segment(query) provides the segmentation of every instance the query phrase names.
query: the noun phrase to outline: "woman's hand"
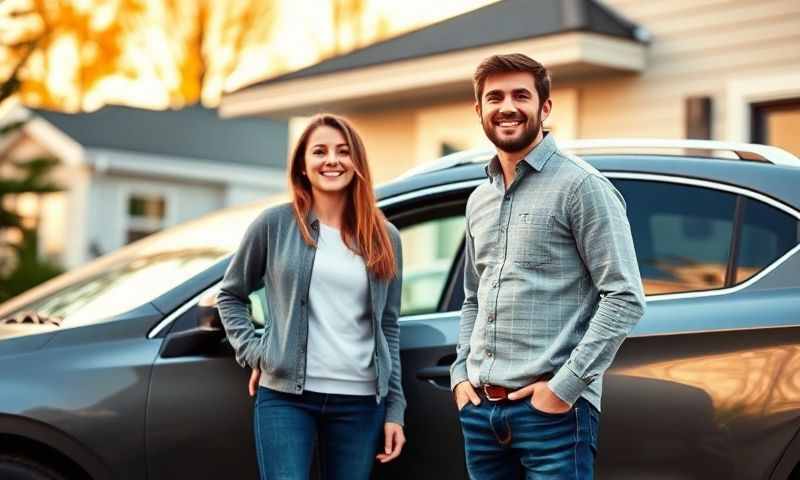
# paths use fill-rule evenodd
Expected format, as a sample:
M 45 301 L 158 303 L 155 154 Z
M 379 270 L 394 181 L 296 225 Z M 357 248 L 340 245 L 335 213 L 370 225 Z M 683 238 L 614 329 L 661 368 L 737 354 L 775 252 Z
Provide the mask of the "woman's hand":
M 248 387 L 248 392 L 251 397 L 255 396 L 258 388 L 260 376 L 261 373 L 259 369 L 253 369 L 249 380 Z
M 390 422 L 386 422 L 384 425 L 384 431 L 385 445 L 384 452 L 377 455 L 376 458 L 382 463 L 386 463 L 391 461 L 399 456 L 406 440 L 404 434 L 402 426 L 396 423 Z

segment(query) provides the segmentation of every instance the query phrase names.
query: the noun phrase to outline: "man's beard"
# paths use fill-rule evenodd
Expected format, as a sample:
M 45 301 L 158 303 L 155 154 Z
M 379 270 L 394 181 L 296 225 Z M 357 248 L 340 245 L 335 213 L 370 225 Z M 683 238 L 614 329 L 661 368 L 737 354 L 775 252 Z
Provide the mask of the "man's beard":
M 542 127 L 541 116 L 541 108 L 538 114 L 532 119 L 521 113 L 517 113 L 509 116 L 496 116 L 499 122 L 505 120 L 510 121 L 520 121 L 523 127 L 522 132 L 516 137 L 504 139 L 499 138 L 495 133 L 495 124 L 492 118 L 486 119 L 482 119 L 482 126 L 486 135 L 493 144 L 500 150 L 506 152 L 513 153 L 521 151 L 532 144 L 538 135 Z

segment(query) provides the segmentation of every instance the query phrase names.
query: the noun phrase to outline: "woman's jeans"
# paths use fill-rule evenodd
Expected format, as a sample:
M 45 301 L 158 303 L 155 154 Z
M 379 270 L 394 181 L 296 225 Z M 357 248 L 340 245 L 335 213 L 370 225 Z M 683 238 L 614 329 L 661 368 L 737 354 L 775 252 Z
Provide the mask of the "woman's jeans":
M 502 480 L 519 478 L 520 468 L 525 474 L 523 478 L 541 480 L 588 480 L 593 478 L 598 433 L 599 413 L 591 404 L 582 398 L 577 401 L 571 410 L 562 414 L 551 414 L 536 410 L 531 403 L 531 398 L 527 397 L 522 400 L 496 403 L 484 399 L 476 406 L 468 402 L 459 413 L 464 438 L 467 467 L 470 478 L 474 480 Z
M 366 396 L 327 394 L 308 392 L 298 395 L 279 392 L 260 386 L 255 401 L 254 424 L 255 440 L 261 480 L 297 480 L 309 478 L 314 447 L 318 447 L 321 479 L 368 479 L 383 437 L 383 426 L 385 418 L 385 401 L 377 404 L 375 395 Z

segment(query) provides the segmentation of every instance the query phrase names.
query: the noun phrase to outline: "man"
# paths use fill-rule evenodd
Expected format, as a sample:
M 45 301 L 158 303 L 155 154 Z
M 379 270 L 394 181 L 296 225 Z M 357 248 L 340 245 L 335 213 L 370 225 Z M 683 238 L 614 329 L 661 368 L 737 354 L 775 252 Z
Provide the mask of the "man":
M 551 110 L 549 73 L 541 64 L 522 54 L 492 56 L 483 61 L 474 74 L 475 108 L 487 136 L 497 148 L 497 154 L 486 167 L 488 182 L 481 184 L 470 197 L 466 209 L 466 234 L 465 293 L 456 358 L 451 370 L 451 379 L 465 440 L 465 450 L 471 479 L 515 479 L 521 466 L 528 479 L 584 479 L 593 478 L 603 375 L 627 334 L 644 313 L 644 296 L 623 198 L 608 180 L 586 162 L 559 152 L 554 137 L 541 129 Z

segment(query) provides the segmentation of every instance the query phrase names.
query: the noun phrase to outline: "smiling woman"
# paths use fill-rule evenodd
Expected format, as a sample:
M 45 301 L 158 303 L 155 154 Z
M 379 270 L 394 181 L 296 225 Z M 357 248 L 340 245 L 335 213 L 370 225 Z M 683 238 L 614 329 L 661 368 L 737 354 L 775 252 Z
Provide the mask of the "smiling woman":
M 251 369 L 248 392 L 256 398 L 253 419 L 258 464 L 263 478 L 306 478 L 316 447 L 328 478 L 369 479 L 375 459 L 385 464 L 399 456 L 404 444 L 403 419 L 406 404 L 400 377 L 399 322 L 402 276 L 402 257 L 399 232 L 385 218 L 376 205 L 366 151 L 362 139 L 347 119 L 329 114 L 315 115 L 302 134 L 289 160 L 288 169 L 293 202 L 266 210 L 250 225 L 228 267 L 220 287 L 217 304 L 226 335 L 240 365 Z M 264 288 L 268 312 L 274 312 L 262 338 L 256 335 L 248 308 L 250 294 Z M 276 451 L 286 452 L 280 456 L 271 454 Z

